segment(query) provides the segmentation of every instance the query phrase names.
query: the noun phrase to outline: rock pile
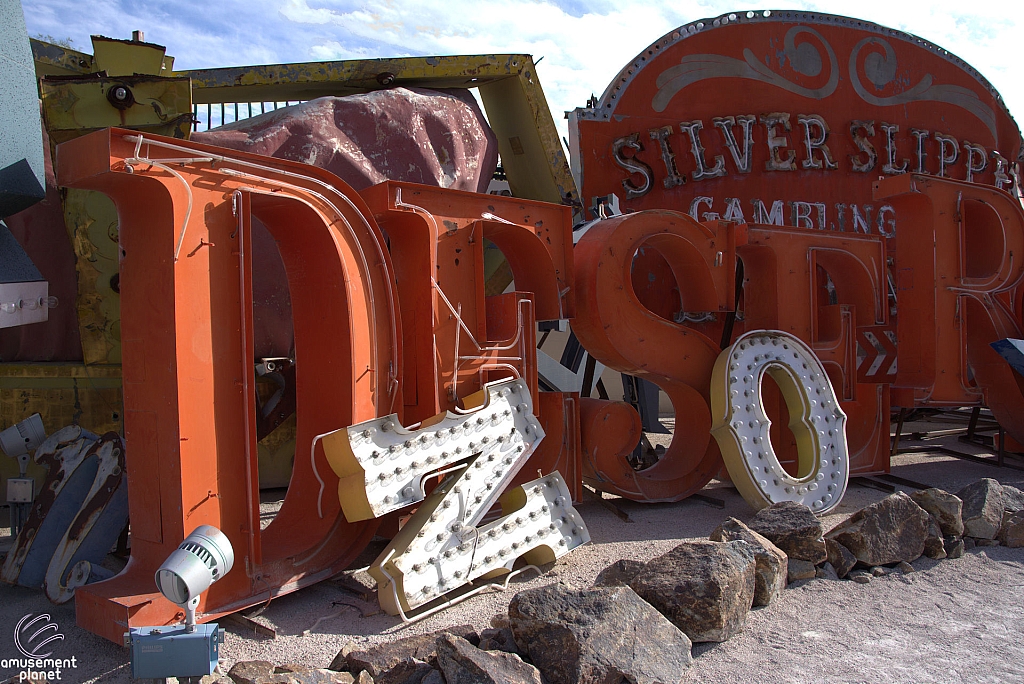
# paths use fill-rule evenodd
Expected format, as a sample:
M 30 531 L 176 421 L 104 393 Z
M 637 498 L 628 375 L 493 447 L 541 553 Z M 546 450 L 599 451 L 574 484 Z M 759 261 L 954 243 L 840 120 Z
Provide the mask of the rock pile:
M 679 683 L 692 661 L 692 642 L 723 642 L 743 630 L 749 609 L 773 602 L 789 583 L 817 578 L 867 583 L 888 573 L 914 573 L 912 562 L 923 555 L 935 559 L 960 557 L 966 548 L 988 545 L 1024 546 L 1024 492 L 985 478 L 953 494 L 931 488 L 908 495 L 900 491 L 860 510 L 825 534 L 820 521 L 805 506 L 785 501 L 759 511 L 747 524 L 730 517 L 711 534 L 709 541 L 688 541 L 647 563 L 625 558 L 607 567 L 587 590 L 556 584 L 520 592 L 511 601 L 507 615 L 497 615 L 479 635 L 469 624 L 362 649 L 347 644 L 324 670 L 259 661 L 240 662 L 214 684 L 581 684 L 625 681 L 641 684 Z
M 1024 492 L 988 477 L 968 485 L 955 494 L 934 488 L 917 491 L 910 495 L 898 492 L 859 511 L 825 535 L 828 563 L 839 578 L 846 578 L 863 583 L 894 570 L 905 573 L 914 571 L 910 563 L 923 555 L 932 559 L 955 558 L 962 556 L 966 548 L 1003 544 L 1010 547 L 1024 547 Z

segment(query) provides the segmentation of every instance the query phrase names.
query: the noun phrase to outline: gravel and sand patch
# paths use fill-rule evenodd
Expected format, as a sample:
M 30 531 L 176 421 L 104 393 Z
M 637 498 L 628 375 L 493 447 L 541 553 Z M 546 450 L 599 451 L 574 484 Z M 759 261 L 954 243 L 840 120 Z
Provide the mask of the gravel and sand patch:
M 683 681 L 808 682 L 968 682 L 1002 682 L 1024 680 L 1024 548 L 989 547 L 972 549 L 960 559 L 937 561 L 922 558 L 914 562 L 914 574 L 892 573 L 865 584 L 817 579 L 794 584 L 769 606 L 750 611 L 744 632 L 721 644 L 696 644 L 693 664 Z M 403 626 L 398 619 L 377 613 L 375 604 L 363 602 L 336 582 L 326 581 L 273 601 L 255 620 L 277 630 L 277 639 L 261 638 L 231 624 L 221 652 L 224 672 L 236 661 L 260 659 L 325 667 L 348 641 L 363 647 L 400 637 L 467 623 L 483 630 L 494 614 L 505 612 L 515 592 L 559 581 L 577 587 L 588 587 L 603 568 L 624 557 L 646 562 L 688 539 L 704 539 L 729 515 L 747 522 L 754 514 L 732 487 L 715 483 L 704 494 L 722 501 L 723 509 L 695 499 L 669 504 L 641 504 L 619 499 L 608 499 L 630 518 L 624 521 L 606 506 L 588 499 L 577 507 L 588 524 L 593 542 L 562 559 L 545 576 L 512 582 L 507 592 L 482 594 L 413 625 Z M 131 682 L 126 650 L 74 626 L 74 605 L 52 606 L 39 591 L 3 585 L 0 589 L 0 623 L 11 628 L 26 613 L 49 612 L 67 637 L 56 649 L 53 657 L 77 657 L 78 667 L 61 681 L 78 682 Z M 1024 485 L 1024 473 L 930 454 L 896 455 L 891 472 L 901 477 L 952 491 L 985 476 L 1019 487 Z M 883 498 L 887 493 L 853 482 L 840 508 L 822 520 L 827 531 L 858 509 Z M 0 655 L 14 657 L 13 641 L 0 635 Z

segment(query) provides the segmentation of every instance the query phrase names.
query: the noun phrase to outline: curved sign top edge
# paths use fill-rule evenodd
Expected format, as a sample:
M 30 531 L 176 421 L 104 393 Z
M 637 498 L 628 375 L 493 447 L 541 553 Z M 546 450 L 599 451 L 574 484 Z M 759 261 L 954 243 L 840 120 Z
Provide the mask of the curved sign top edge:
M 693 22 L 666 34 L 628 63 L 592 107 L 570 112 L 569 129 L 573 168 L 585 205 L 596 217 L 599 205 L 616 194 L 624 211 L 671 208 L 701 220 L 720 219 L 894 237 L 900 219 L 893 206 L 872 199 L 872 184 L 878 177 L 914 173 L 990 185 L 1017 195 L 1022 132 L 997 91 L 978 71 L 950 52 L 911 34 L 848 17 L 805 12 L 738 12 Z
M 842 15 L 813 12 L 785 10 L 773 10 L 722 13 L 719 17 L 699 19 L 681 26 L 667 33 L 649 45 L 621 69 L 604 90 L 594 108 L 577 108 L 574 113 L 585 119 L 609 119 L 615 115 L 618 103 L 616 93 L 625 89 L 651 62 L 647 59 L 682 41 L 704 32 L 744 23 L 794 23 L 836 26 L 861 30 L 911 43 L 928 50 L 962 70 L 986 89 L 1000 105 L 1004 114 L 1017 124 L 998 90 L 976 69 L 963 59 L 938 45 L 916 35 L 871 22 Z M 764 82 L 789 83 L 782 77 L 747 61 L 746 67 L 757 73 Z M 741 68 L 739 65 L 720 65 L 718 69 Z M 797 85 L 791 84 L 794 93 L 805 94 Z M 940 85 L 930 83 L 925 87 Z

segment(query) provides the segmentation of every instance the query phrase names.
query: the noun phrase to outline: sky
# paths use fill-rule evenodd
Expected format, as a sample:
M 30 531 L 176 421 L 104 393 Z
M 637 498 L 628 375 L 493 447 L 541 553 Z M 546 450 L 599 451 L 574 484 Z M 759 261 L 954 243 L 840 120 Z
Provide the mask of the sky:
M 73 47 L 91 53 L 91 33 L 129 39 L 133 30 L 144 30 L 146 40 L 164 45 L 175 58 L 175 69 L 186 69 L 309 61 L 454 54 L 529 53 L 538 61 L 537 72 L 561 135 L 567 133 L 562 112 L 584 106 L 591 93 L 599 95 L 624 65 L 661 36 L 688 22 L 729 12 L 770 9 L 795 9 L 853 16 L 918 35 L 950 51 L 974 66 L 999 90 L 1015 118 L 1024 117 L 1024 81 L 1014 67 L 1024 29 L 1024 3 L 1009 0 L 966 3 L 961 0 L 885 0 L 790 2 L 770 5 L 732 0 L 676 0 L 660 3 L 643 0 L 381 0 L 372 3 L 353 0 L 233 0 L 160 2 L 151 0 L 22 0 L 29 34 L 71 40 Z

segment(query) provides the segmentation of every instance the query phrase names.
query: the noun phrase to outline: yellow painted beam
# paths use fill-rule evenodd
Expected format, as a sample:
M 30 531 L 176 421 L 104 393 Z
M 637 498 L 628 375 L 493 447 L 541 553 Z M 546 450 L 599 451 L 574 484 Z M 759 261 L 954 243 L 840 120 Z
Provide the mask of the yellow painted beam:
M 311 99 L 324 96 L 339 96 L 401 86 L 435 88 L 477 88 L 492 128 L 497 136 L 501 157 L 513 194 L 519 197 L 579 206 L 578 194 L 531 56 L 518 54 L 396 58 L 251 66 L 174 72 L 176 76 L 189 77 L 192 81 L 194 103 L 201 104 L 244 102 L 280 102 Z

